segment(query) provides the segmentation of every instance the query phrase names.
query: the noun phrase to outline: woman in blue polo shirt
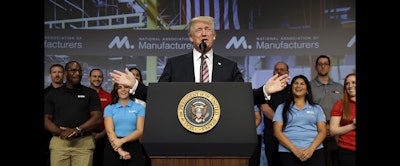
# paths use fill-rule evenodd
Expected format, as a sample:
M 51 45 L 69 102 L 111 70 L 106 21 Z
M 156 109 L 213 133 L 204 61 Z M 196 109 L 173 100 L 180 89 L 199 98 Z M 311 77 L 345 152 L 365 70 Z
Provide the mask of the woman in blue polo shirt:
M 143 134 L 145 111 L 144 105 L 134 102 L 129 93 L 129 87 L 115 83 L 111 92 L 112 97 L 111 104 L 106 107 L 104 111 L 104 123 L 109 142 L 106 145 L 104 152 L 104 166 L 144 166 L 142 147 L 140 141 L 139 141 Z
M 313 102 L 311 88 L 308 79 L 302 75 L 298 75 L 293 78 L 289 88 L 291 88 L 285 101 L 277 107 L 276 111 L 273 118 L 274 134 L 279 142 L 279 153 L 283 166 L 325 166 L 325 158 L 323 150 L 323 145 L 322 143 L 326 136 L 326 119 L 322 107 Z

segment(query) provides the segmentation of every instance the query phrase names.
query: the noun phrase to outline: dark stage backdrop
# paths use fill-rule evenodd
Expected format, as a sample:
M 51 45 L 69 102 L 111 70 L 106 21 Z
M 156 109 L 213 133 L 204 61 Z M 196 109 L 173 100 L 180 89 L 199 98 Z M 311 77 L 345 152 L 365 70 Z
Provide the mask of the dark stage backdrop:
M 93 68 L 101 68 L 105 74 L 104 88 L 111 92 L 112 82 L 108 74 L 112 70 L 122 70 L 126 67 L 137 67 L 142 69 L 145 83 L 156 82 L 166 62 L 169 57 L 189 52 L 193 49 L 187 36 L 187 23 L 193 17 L 201 15 L 213 16 L 216 20 L 217 36 L 213 51 L 237 62 L 247 82 L 252 82 L 254 87 L 260 85 L 272 74 L 273 66 L 277 61 L 285 61 L 289 66 L 291 75 L 303 74 L 310 79 L 315 76 L 314 67 L 315 58 L 322 53 L 331 56 L 332 62 L 332 78 L 336 81 L 343 82 L 344 75 L 355 71 L 355 51 L 356 33 L 355 0 L 249 0 L 245 1 L 233 0 L 125 0 L 45 0 L 44 57 L 44 72 L 45 86 L 49 85 L 50 81 L 48 68 L 53 64 L 58 63 L 63 65 L 70 60 L 76 60 L 82 62 L 84 69 L 84 76 L 83 83 L 87 85 L 88 72 Z

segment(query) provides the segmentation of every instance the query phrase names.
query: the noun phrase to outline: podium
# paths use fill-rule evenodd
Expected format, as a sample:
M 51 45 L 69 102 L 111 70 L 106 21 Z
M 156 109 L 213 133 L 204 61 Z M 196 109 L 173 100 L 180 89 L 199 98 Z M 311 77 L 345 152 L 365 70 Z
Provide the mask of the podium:
M 205 83 L 183 82 L 161 82 L 157 83 L 150 83 L 148 87 L 145 122 L 142 140 L 143 145 L 150 157 L 153 166 L 175 166 L 182 165 L 207 166 L 212 165 L 225 166 L 247 166 L 250 158 L 258 142 L 256 132 L 254 112 L 252 87 L 250 83 L 238 82 L 221 82 Z

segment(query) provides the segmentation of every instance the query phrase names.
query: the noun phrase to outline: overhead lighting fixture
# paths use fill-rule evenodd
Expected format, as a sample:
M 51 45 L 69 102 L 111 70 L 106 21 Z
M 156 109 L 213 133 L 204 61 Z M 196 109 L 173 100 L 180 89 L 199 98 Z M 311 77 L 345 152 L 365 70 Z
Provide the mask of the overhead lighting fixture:
M 110 57 L 107 59 L 112 60 L 122 60 L 124 58 L 120 56 L 121 57 Z
M 136 64 L 126 64 L 126 67 L 136 67 L 138 65 Z

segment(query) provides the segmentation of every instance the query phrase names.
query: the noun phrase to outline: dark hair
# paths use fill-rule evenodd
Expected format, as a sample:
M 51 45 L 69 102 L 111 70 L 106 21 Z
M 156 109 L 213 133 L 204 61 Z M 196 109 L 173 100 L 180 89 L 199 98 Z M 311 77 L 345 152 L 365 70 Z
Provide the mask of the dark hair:
M 118 93 L 119 85 L 118 83 L 114 83 L 113 86 L 113 88 L 111 92 L 110 92 L 112 100 L 111 98 L 111 100 L 110 104 L 113 104 L 118 103 L 119 98 Z M 134 100 L 133 95 L 131 94 L 129 94 L 130 99 Z
M 74 63 L 77 63 L 80 67 L 81 65 L 79 62 L 75 61 L 70 61 L 65 64 L 65 68 L 63 69 L 68 70 L 69 70 L 70 65 Z
M 328 63 L 331 64 L 331 62 L 330 58 L 326 55 L 322 55 L 318 56 L 315 62 L 316 67 L 318 64 L 319 59 L 323 58 L 327 58 L 328 59 Z
M 119 84 L 118 83 L 114 83 L 113 86 L 113 88 L 111 92 L 110 92 L 112 99 L 110 103 L 110 104 L 114 104 L 117 103 L 119 98 L 118 93 L 118 88 Z
M 101 72 L 102 73 L 103 73 L 101 69 L 99 68 L 95 68 L 91 70 L 89 74 L 90 77 L 92 73 L 92 71 L 93 71 L 97 70 Z
M 141 70 L 140 69 L 136 67 L 129 68 L 129 71 L 132 72 L 132 70 L 137 70 L 139 73 L 140 78 L 139 82 L 143 83 L 143 79 Z
M 313 98 L 311 88 L 311 86 L 308 79 L 303 75 L 297 75 L 292 79 L 289 89 L 290 87 L 290 89 L 286 98 L 284 102 L 284 105 L 282 113 L 283 121 L 283 126 L 282 130 L 285 128 L 288 120 L 288 113 L 290 113 L 290 109 L 292 105 L 293 103 L 294 105 L 294 99 L 293 94 L 292 87 L 294 83 L 297 79 L 302 79 L 305 81 L 307 89 L 307 93 L 305 96 L 305 100 L 307 100 L 310 105 L 315 105 L 314 101 L 313 103 Z
M 63 72 L 64 70 L 64 66 L 63 66 L 60 64 L 55 64 L 51 65 L 49 69 L 49 73 L 51 73 L 51 71 L 54 67 L 58 67 L 62 68 Z

